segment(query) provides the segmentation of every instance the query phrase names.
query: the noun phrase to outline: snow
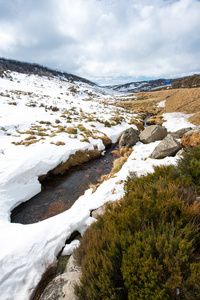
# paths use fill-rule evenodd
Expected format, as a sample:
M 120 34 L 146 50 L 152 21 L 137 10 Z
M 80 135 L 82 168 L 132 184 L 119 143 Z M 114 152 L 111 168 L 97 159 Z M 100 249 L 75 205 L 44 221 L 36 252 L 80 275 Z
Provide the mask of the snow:
M 140 141 L 134 146 L 134 150 L 122 168 L 115 177 L 103 182 L 94 193 L 90 188 L 79 198 L 70 209 L 58 215 L 43 221 L 29 225 L 10 223 L 10 211 L 20 203 L 29 199 L 41 191 L 41 185 L 37 178 L 68 159 L 70 155 L 79 150 L 92 150 L 96 146 L 100 150 L 104 150 L 104 146 L 100 138 L 89 137 L 89 141 L 80 141 L 83 137 L 79 129 L 76 135 L 60 132 L 51 137 L 52 130 L 56 131 L 59 126 L 74 126 L 81 123 L 89 130 L 96 129 L 99 136 L 106 134 L 114 143 L 122 131 L 131 126 L 127 123 L 134 116 L 112 105 L 115 100 L 113 92 L 107 93 L 102 89 L 81 83 L 71 83 L 54 78 L 50 80 L 31 75 L 11 73 L 13 81 L 0 77 L 0 135 L 1 139 L 0 150 L 0 245 L 0 287 L 2 300 L 26 300 L 31 298 L 35 288 L 48 268 L 56 264 L 56 255 L 64 248 L 63 255 L 68 255 L 79 245 L 78 241 L 74 241 L 69 245 L 65 245 L 65 241 L 69 238 L 74 231 L 78 231 L 82 234 L 96 220 L 90 216 L 90 212 L 107 202 L 121 199 L 124 195 L 124 182 L 131 171 L 136 172 L 139 176 L 148 172 L 153 172 L 153 166 L 158 165 L 176 163 L 177 157 L 169 157 L 159 160 L 150 159 L 149 156 L 159 142 L 144 145 Z M 164 115 L 166 129 L 173 131 L 188 126 L 187 116 L 179 113 Z M 48 135 L 38 137 L 37 142 L 28 146 L 14 144 L 26 140 L 30 135 L 27 130 L 42 132 Z M 102 121 L 109 120 L 116 114 L 124 115 L 124 122 L 106 128 Z M 71 118 L 71 123 L 67 123 L 66 118 L 61 117 L 65 110 Z M 75 95 L 69 91 L 70 87 L 75 87 L 78 91 Z M 93 93 L 94 101 L 88 100 L 89 93 Z M 58 141 L 62 141 L 64 145 L 59 147 L 54 144 Z M 57 106 L 60 111 L 53 111 L 50 106 Z M 90 122 L 85 120 L 90 116 L 94 116 Z M 40 122 L 51 122 L 51 126 Z M 26 105 L 35 103 L 36 107 Z M 17 105 L 9 104 L 17 101 Z M 60 123 L 56 123 L 55 119 L 59 119 Z M 84 115 L 83 120 L 79 117 Z
M 62 256 L 64 256 L 71 255 L 75 249 L 79 247 L 80 243 L 80 241 L 78 240 L 73 240 L 71 243 L 66 245 L 62 252 Z
M 166 101 L 167 100 L 164 100 L 160 102 L 157 104 L 157 107 L 165 107 Z
M 188 119 L 189 117 L 193 115 L 194 114 L 186 114 L 179 112 L 175 112 L 171 113 L 167 113 L 163 114 L 163 118 L 165 122 L 163 124 L 167 129 L 167 130 L 172 132 L 184 128 L 191 127 L 195 127 L 195 125 L 189 122 Z

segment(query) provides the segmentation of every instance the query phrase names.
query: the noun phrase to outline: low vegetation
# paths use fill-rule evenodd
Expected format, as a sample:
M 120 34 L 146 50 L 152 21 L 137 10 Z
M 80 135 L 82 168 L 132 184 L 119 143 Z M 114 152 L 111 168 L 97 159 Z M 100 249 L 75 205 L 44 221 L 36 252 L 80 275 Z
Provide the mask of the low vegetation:
M 177 88 L 185 87 L 189 88 L 193 87 L 200 86 L 200 76 L 196 75 L 192 75 L 194 76 L 189 76 L 188 78 L 184 79 L 181 81 L 176 81 L 172 83 L 172 88 L 176 89 Z
M 130 110 L 135 113 L 138 113 L 142 121 L 147 114 L 154 116 L 150 121 L 154 124 L 163 124 L 162 115 L 163 113 L 182 112 L 188 114 L 193 114 L 189 119 L 190 122 L 196 125 L 200 125 L 200 117 L 199 119 L 200 112 L 200 108 L 199 104 L 200 98 L 200 87 L 195 87 L 193 88 L 185 88 L 173 89 L 165 90 L 167 89 L 162 90 L 147 92 L 142 92 L 135 94 L 138 100 L 132 99 L 128 100 L 115 104 L 117 105 Z M 161 101 L 165 101 L 165 107 L 159 107 L 157 106 Z
M 97 300 L 104 299 L 120 300 L 127 299 L 189 299 L 199 299 L 200 291 L 200 257 L 199 253 L 200 233 L 199 229 L 200 221 L 200 203 L 197 196 L 200 188 L 200 146 L 184 153 L 184 157 L 179 161 L 177 166 L 167 166 L 155 167 L 155 172 L 139 178 L 132 172 L 126 182 L 124 199 L 112 205 L 108 205 L 105 214 L 85 232 L 80 246 L 75 253 L 76 258 L 82 269 L 81 285 L 76 289 L 79 299 Z

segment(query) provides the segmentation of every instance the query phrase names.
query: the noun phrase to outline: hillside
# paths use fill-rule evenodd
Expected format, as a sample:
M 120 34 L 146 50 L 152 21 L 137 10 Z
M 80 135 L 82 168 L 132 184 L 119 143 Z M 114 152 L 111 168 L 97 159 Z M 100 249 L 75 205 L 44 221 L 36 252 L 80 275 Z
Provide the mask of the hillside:
M 125 84 L 114 85 L 106 86 L 109 88 L 116 91 L 124 93 L 130 93 L 128 94 L 141 92 L 143 91 L 146 92 L 155 90 L 161 88 L 169 88 L 172 86 L 181 87 L 181 83 L 185 81 L 185 82 L 192 76 L 186 76 L 184 77 L 183 77 L 167 79 L 161 78 L 163 79 L 150 80 L 134 82 L 127 83 Z M 199 85 L 199 80 L 200 75 L 199 74 L 197 75 L 193 75 L 198 78 L 197 82 L 198 82 Z
M 149 113 L 161 114 L 165 108 L 162 101 L 166 100 L 166 110 L 163 118 L 168 121 L 165 125 L 167 129 L 173 131 L 195 125 L 188 122 L 188 114 L 190 106 L 180 108 L 181 114 L 172 114 L 173 109 L 178 110 L 178 104 L 169 112 L 167 103 L 174 103 L 175 91 L 166 91 L 147 94 L 127 95 L 100 87 L 82 79 L 61 74 L 52 72 L 45 68 L 28 64 L 9 62 L 8 66 L 1 69 L 0 84 L 0 135 L 1 139 L 0 152 L 0 162 L 1 166 L 0 175 L 0 263 L 2 267 L 0 275 L 0 286 L 2 299 L 11 300 L 31 299 L 35 289 L 46 271 L 56 266 L 58 253 L 65 247 L 65 242 L 75 230 L 82 234 L 95 220 L 90 215 L 91 211 L 107 202 L 121 199 L 124 194 L 124 185 L 129 172 L 134 171 L 139 175 L 152 172 L 155 165 L 176 163 L 177 157 L 168 157 L 159 160 L 148 158 L 158 142 L 146 145 L 139 142 L 134 146 L 133 151 L 119 172 L 101 184 L 96 190 L 88 189 L 75 203 L 70 209 L 56 216 L 34 224 L 26 225 L 10 223 L 10 214 L 12 209 L 40 192 L 42 187 L 39 178 L 60 165 L 63 173 L 63 166 L 76 155 L 82 153 L 89 159 L 94 155 L 103 155 L 107 143 L 115 143 L 122 132 L 129 127 L 137 128 L 135 125 L 144 123 L 144 117 Z M 198 100 L 194 100 L 194 106 L 198 107 Z M 192 94 L 188 94 L 187 99 L 190 99 Z M 72 244 L 67 247 L 72 251 Z M 179 96 L 184 97 L 181 91 Z
M 177 112 L 181 112 L 187 114 L 192 114 L 189 117 L 189 121 L 196 125 L 200 125 L 200 87 L 196 87 L 192 88 L 185 88 L 161 90 L 149 92 L 143 92 L 137 93 L 131 96 L 126 98 L 122 103 L 116 104 L 124 108 L 129 109 L 138 114 L 142 117 L 147 116 L 153 116 L 147 120 L 148 124 L 155 124 L 157 123 L 162 124 L 164 120 L 163 118 L 163 114 L 168 113 Z
M 57 70 L 53 70 L 49 68 L 36 64 L 32 64 L 30 63 L 13 60 L 6 59 L 4 58 L 0 58 L 0 72 L 1 76 L 2 76 L 4 72 L 8 71 L 9 72 L 15 72 L 27 74 L 33 74 L 41 76 L 47 76 L 60 78 L 60 80 L 67 80 L 71 82 L 75 81 L 87 83 L 91 85 L 95 85 L 96 84 L 84 78 L 71 74 L 65 72 L 61 72 Z

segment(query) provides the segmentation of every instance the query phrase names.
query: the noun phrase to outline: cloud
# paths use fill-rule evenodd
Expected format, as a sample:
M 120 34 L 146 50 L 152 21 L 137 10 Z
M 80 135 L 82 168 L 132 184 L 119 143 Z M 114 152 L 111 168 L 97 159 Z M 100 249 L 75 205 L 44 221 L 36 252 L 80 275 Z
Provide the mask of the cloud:
M 199 59 L 200 53 L 200 2 L 196 0 L 181 0 L 177 1 L 163 0 L 125 0 L 43 0 L 15 0 L 0 0 L 0 56 L 39 63 L 73 73 L 101 83 L 108 83 L 119 80 L 147 78 L 173 77 L 196 72 L 200 72 L 200 63 Z

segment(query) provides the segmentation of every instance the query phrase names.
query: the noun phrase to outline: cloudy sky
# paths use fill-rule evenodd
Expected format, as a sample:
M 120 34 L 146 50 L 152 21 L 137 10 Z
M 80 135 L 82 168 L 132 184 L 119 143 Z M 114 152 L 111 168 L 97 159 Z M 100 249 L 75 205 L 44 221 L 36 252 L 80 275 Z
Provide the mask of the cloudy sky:
M 9 58 L 29 62 L 38 63 L 56 69 L 81 76 L 101 84 L 119 83 L 164 77 L 168 78 L 191 74 L 200 72 L 200 0 L 195 0 L 0 0 L 0 57 Z

